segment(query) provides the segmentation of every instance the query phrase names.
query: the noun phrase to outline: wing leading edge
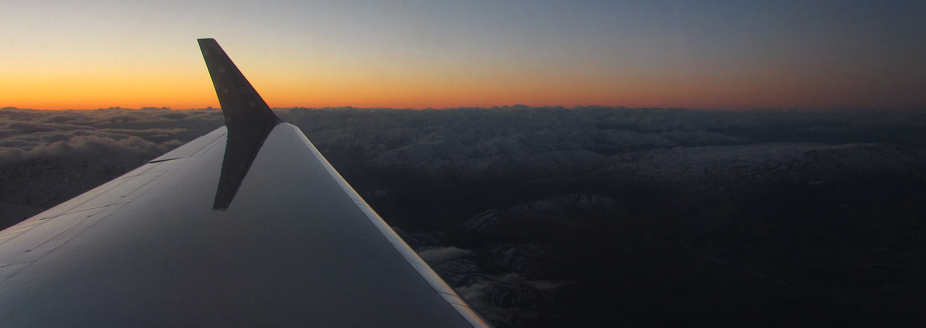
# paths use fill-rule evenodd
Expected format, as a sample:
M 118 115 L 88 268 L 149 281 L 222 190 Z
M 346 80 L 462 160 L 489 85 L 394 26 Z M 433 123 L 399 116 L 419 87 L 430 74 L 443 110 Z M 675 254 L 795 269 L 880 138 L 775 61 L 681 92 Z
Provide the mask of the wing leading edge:
M 485 322 L 411 250 L 345 182 L 296 126 L 280 122 L 213 39 L 199 40 L 228 125 L 191 142 L 123 176 L 12 227 L 0 232 L 0 326 L 311 326 L 486 327 Z M 240 121 L 256 122 L 250 129 Z M 223 88 L 230 90 L 223 99 Z

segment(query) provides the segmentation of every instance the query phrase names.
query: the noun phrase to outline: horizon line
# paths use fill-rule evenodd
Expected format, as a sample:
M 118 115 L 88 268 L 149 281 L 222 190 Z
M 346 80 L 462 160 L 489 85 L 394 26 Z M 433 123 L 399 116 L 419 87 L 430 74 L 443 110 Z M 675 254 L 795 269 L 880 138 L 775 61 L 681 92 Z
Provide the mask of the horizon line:
M 430 107 L 423 108 L 375 107 L 334 106 L 316 107 L 295 106 L 291 107 L 270 107 L 274 110 L 299 109 L 313 110 L 326 109 L 375 109 L 398 110 L 442 110 L 465 109 L 501 109 L 505 108 L 514 109 L 574 109 L 597 108 L 622 109 L 666 109 L 712 111 L 750 111 L 761 110 L 784 111 L 816 111 L 839 110 L 866 110 L 889 111 L 926 111 L 926 106 L 895 107 L 891 108 L 865 107 L 828 107 L 810 108 L 786 107 L 721 108 L 673 107 L 639 107 L 592 105 L 580 105 L 569 107 L 558 105 L 533 106 L 520 104 L 486 107 L 482 106 L 465 106 L 434 108 Z M 1 107 L 0 110 L 24 110 L 47 111 L 83 111 L 106 110 L 175 110 L 179 111 L 186 110 L 221 110 L 221 108 L 209 106 L 196 108 L 181 108 L 145 106 L 137 108 L 114 106 L 106 108 L 84 108 L 50 109 L 22 108 L 11 106 Z

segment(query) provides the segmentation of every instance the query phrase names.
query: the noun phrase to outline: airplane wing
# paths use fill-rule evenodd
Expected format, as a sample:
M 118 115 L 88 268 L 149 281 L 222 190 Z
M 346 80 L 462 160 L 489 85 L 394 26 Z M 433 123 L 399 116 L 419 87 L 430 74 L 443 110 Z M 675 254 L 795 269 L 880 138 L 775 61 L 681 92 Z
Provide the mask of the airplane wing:
M 488 327 L 484 321 L 416 255 L 340 176 L 298 128 L 277 118 L 213 38 L 198 40 L 225 116 L 227 125 L 190 142 L 114 180 L 0 232 L 0 327 L 187 327 L 192 326 L 277 327 L 281 326 L 344 327 Z

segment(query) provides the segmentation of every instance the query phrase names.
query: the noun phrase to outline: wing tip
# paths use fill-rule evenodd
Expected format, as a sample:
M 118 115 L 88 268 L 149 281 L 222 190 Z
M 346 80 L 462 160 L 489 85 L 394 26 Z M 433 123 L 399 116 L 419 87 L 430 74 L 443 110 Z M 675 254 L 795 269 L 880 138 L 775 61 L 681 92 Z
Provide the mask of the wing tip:
M 199 44 L 223 112 L 225 114 L 226 124 L 230 131 L 235 130 L 241 130 L 262 129 L 282 122 L 251 85 L 214 38 L 201 38 L 197 40 Z
M 217 42 L 214 38 L 198 38 L 197 41 L 199 45 L 204 56 L 209 56 L 210 52 L 207 48 L 214 47 L 212 46 L 221 48 L 220 47 Z

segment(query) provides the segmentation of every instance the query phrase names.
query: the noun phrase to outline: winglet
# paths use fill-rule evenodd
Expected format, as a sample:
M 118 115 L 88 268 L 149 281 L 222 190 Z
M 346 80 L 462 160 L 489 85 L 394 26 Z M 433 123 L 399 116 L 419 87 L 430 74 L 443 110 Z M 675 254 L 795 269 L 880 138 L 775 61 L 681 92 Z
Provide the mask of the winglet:
M 224 210 L 229 207 L 249 169 L 265 141 L 275 126 L 283 122 L 272 111 L 215 40 L 210 39 L 198 39 L 207 67 L 212 79 L 223 112 L 228 133 L 221 174 L 214 202 L 213 209 Z
M 215 40 L 211 38 L 205 38 L 198 41 L 209 72 L 211 76 L 229 131 L 236 130 L 253 130 L 258 129 L 262 130 L 282 122 L 272 111 Z

